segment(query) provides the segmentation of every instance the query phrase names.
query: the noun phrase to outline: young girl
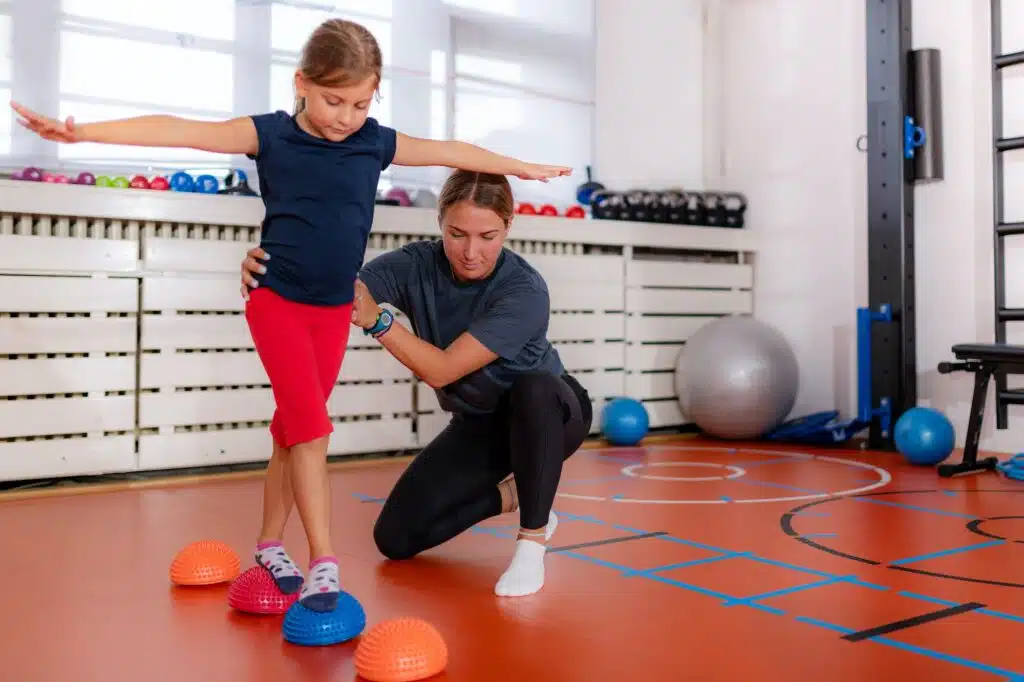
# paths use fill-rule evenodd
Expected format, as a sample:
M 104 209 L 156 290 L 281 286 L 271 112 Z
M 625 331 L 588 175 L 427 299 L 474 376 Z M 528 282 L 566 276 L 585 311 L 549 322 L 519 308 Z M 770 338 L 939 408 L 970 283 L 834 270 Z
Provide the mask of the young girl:
M 263 522 L 255 547 L 255 560 L 271 573 L 283 593 L 300 592 L 299 603 L 314 611 L 333 611 L 339 591 L 338 564 L 330 537 L 330 494 L 325 452 L 333 429 L 326 403 L 339 374 L 350 329 L 354 286 L 372 224 L 379 174 L 392 163 L 408 166 L 438 165 L 540 180 L 570 174 L 570 168 L 532 164 L 501 156 L 464 142 L 418 139 L 404 135 L 368 117 L 369 106 L 380 85 L 382 58 L 376 39 L 362 25 L 334 18 L 321 24 L 306 42 L 295 77 L 296 113 L 277 112 L 212 123 L 160 115 L 89 124 L 53 120 L 12 102 L 23 126 L 49 140 L 68 143 L 86 142 L 163 147 L 184 147 L 229 154 L 245 154 L 256 161 L 262 198 L 266 208 L 260 245 L 269 257 L 246 306 L 246 317 L 257 351 L 268 375 L 277 407 L 270 427 L 274 443 L 264 489 Z M 283 531 L 293 504 L 297 507 L 309 543 L 309 580 L 305 577 L 282 546 Z

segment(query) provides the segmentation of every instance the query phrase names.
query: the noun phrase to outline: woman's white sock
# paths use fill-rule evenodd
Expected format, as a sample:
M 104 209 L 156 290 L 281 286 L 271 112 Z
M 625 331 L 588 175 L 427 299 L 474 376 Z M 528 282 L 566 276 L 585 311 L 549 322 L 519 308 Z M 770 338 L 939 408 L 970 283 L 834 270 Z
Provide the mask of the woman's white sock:
M 529 595 L 537 592 L 543 587 L 545 575 L 544 561 L 547 549 L 544 543 L 526 538 L 517 540 L 515 553 L 510 564 L 495 586 L 495 594 L 499 596 L 516 597 Z M 545 540 L 549 540 L 558 525 L 557 517 L 552 511 L 544 534 Z

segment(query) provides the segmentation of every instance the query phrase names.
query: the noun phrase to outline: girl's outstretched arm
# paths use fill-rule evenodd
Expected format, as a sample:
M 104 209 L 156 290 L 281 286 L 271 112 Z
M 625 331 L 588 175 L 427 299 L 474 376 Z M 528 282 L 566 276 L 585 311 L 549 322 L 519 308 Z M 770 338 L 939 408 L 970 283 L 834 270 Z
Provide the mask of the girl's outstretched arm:
M 210 152 L 234 154 L 256 154 L 258 150 L 258 139 L 255 126 L 250 117 L 243 117 L 217 122 L 198 121 L 169 115 L 154 115 L 102 122 L 78 124 L 70 116 L 64 123 L 39 114 L 13 101 L 10 105 L 20 117 L 17 123 L 48 140 L 66 143 L 89 142 L 138 146 L 191 148 Z
M 404 166 L 442 166 L 466 170 L 514 176 L 521 178 L 545 181 L 550 178 L 571 175 L 572 169 L 564 166 L 535 164 L 500 155 L 475 145 L 460 141 L 417 138 L 397 133 L 396 151 L 393 163 Z

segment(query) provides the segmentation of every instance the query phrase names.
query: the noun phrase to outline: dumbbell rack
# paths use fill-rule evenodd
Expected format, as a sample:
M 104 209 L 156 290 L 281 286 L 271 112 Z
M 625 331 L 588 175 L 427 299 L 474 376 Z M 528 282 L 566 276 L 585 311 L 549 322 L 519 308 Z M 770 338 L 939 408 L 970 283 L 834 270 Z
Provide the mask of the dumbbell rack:
M 993 63 L 992 80 L 992 119 L 994 144 L 993 171 L 994 269 L 994 296 L 995 342 L 1002 345 L 1007 342 L 1007 327 L 1009 322 L 1024 322 L 1024 308 L 1008 308 L 1006 301 L 1006 238 L 1024 234 L 1024 222 L 1006 222 L 1004 174 L 1005 154 L 1012 151 L 1024 149 L 1024 136 L 1004 138 L 1003 105 L 1003 74 L 1006 68 L 1024 64 L 1024 51 L 1004 53 L 1002 43 L 1002 0 L 990 0 L 991 16 L 991 39 Z M 996 420 L 998 429 L 1008 428 L 1008 406 L 1024 404 L 1024 390 L 1009 390 L 1007 384 L 1007 373 L 997 372 L 995 376 Z

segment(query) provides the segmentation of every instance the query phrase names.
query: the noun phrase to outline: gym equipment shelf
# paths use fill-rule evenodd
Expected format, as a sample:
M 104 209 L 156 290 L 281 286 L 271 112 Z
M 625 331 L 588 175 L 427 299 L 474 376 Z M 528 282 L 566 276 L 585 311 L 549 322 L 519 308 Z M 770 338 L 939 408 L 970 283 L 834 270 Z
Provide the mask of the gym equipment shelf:
M 995 282 L 994 301 L 995 335 L 996 349 L 1001 344 L 1006 344 L 1008 323 L 1024 321 L 1024 309 L 1006 307 L 1006 237 L 1024 235 L 1024 223 L 1005 221 L 1004 153 L 1024 149 L 1024 136 L 1004 138 L 1003 109 L 1003 69 L 1024 64 L 1024 51 L 1003 53 L 1002 38 L 1002 0 L 990 0 L 991 16 L 992 80 L 992 117 L 994 141 L 993 177 L 994 266 Z M 1024 392 L 1007 389 L 1007 373 L 1022 373 L 1011 371 L 1018 365 L 996 362 L 990 366 L 995 380 L 996 423 L 998 429 L 1008 428 L 1008 406 L 1024 404 Z M 1007 350 L 1019 347 L 1003 345 Z

